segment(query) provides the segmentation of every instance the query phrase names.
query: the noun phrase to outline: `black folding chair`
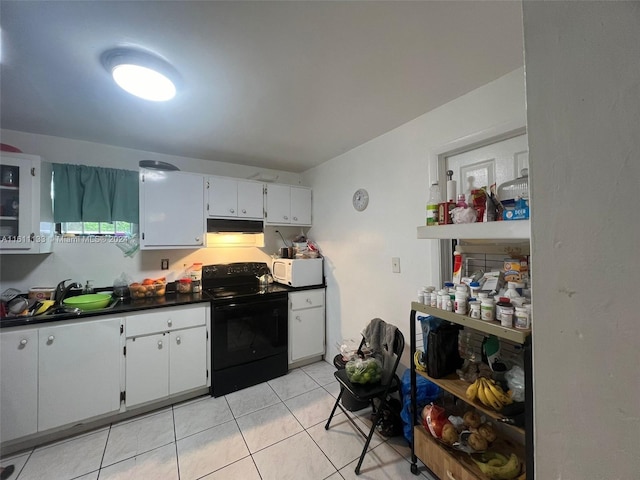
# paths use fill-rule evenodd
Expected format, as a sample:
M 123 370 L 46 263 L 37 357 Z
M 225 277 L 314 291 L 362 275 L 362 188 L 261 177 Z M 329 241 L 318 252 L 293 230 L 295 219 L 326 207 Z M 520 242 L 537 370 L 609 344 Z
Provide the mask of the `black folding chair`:
M 392 367 L 385 369 L 380 383 L 372 384 L 364 384 L 350 383 L 345 368 L 337 371 L 333 374 L 340 385 L 340 391 L 325 427 L 327 431 L 335 412 L 339 406 L 348 419 L 366 440 L 366 441 L 354 472 L 358 475 L 372 437 L 377 425 L 382 418 L 384 407 L 388 405 L 389 395 L 400 389 L 400 380 L 396 372 L 405 344 L 404 337 L 400 330 L 396 328 L 393 346 L 386 345 L 382 347 L 393 356 Z M 345 391 L 349 392 L 356 400 L 370 403 L 373 408 L 373 420 L 369 433 L 365 433 L 340 403 L 342 397 Z M 365 338 L 363 338 L 358 349 L 360 355 L 365 342 Z M 374 403 L 376 399 L 380 401 L 377 409 Z

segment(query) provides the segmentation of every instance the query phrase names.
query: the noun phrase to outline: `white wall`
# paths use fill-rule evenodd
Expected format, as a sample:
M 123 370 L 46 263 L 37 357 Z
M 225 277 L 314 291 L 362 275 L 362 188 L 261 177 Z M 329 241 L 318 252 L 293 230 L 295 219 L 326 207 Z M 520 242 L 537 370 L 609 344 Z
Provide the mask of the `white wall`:
M 640 228 L 637 202 L 640 178 L 640 2 L 524 2 L 524 16 L 527 110 L 534 214 L 532 218 L 533 278 L 536 478 L 544 480 L 640 479 L 640 456 L 637 448 L 640 431 L 640 317 L 636 284 L 640 270 Z
M 453 101 L 305 173 L 306 183 L 314 188 L 314 225 L 310 233 L 321 246 L 325 259 L 325 272 L 327 276 L 327 334 L 328 356 L 333 357 L 336 352 L 335 344 L 343 338 L 359 338 L 360 332 L 371 319 L 377 317 L 401 327 L 408 342 L 410 302 L 415 301 L 419 287 L 437 284 L 439 273 L 437 256 L 438 242 L 434 240 L 417 240 L 416 227 L 425 224 L 425 209 L 430 181 L 429 162 L 446 145 L 462 138 L 506 124 L 525 126 L 524 84 L 523 69 L 519 69 L 495 81 Z M 352 206 L 352 195 L 358 187 L 367 189 L 370 196 L 369 207 L 363 212 L 357 212 Z M 401 273 L 392 273 L 391 257 L 400 257 Z
M 167 276 L 170 282 L 181 273 L 185 265 L 189 266 L 195 262 L 209 264 L 239 261 L 270 261 L 270 255 L 283 245 L 273 226 L 265 229 L 264 247 L 224 248 L 209 248 L 194 250 L 141 251 L 132 258 L 126 258 L 115 244 L 78 244 L 56 243 L 53 247 L 53 253 L 46 255 L 0 255 L 0 292 L 10 287 L 17 288 L 25 292 L 32 286 L 54 286 L 62 279 L 70 278 L 83 283 L 90 279 L 99 287 L 112 285 L 115 278 L 126 272 L 134 281 L 149 277 Z M 6 130 L 1 130 L 2 143 L 13 145 L 25 153 L 40 155 L 45 161 L 138 170 L 138 162 L 143 159 L 161 160 L 174 164 L 184 171 L 241 178 L 249 178 L 258 172 L 277 176 L 277 183 L 300 184 L 302 179 L 298 174 L 219 162 L 166 155 L 56 137 Z M 284 227 L 279 229 L 286 239 L 290 239 L 300 232 L 300 228 Z M 159 270 L 162 257 L 170 259 L 170 269 L 166 271 Z

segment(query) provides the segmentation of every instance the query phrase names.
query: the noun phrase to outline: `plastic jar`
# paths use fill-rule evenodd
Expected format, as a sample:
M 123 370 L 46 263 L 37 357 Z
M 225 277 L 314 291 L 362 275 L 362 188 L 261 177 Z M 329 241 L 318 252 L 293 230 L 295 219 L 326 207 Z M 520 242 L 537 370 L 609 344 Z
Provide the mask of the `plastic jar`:
M 417 302 L 423 304 L 425 304 L 425 292 L 422 290 L 418 290 L 417 295 Z
M 515 316 L 514 327 L 520 329 L 530 329 L 530 320 L 528 307 L 524 306 L 522 307 L 515 307 Z
M 493 321 L 495 318 L 495 303 L 493 299 L 489 298 L 484 298 L 481 303 L 481 319 L 487 321 Z
M 477 301 L 470 301 L 469 304 L 470 311 L 469 316 L 472 318 L 476 319 L 480 319 L 481 317 L 481 302 L 476 300 Z
M 462 293 L 466 295 L 468 298 L 468 293 L 469 291 L 467 285 L 463 284 L 458 284 L 457 286 L 456 284 L 455 291 L 457 293 Z
M 467 297 L 466 292 L 456 292 L 454 302 L 454 310 L 456 314 L 466 315 L 467 311 Z
M 501 326 L 510 328 L 513 327 L 513 321 L 514 309 L 511 303 L 507 302 L 499 302 L 496 306 L 496 318 L 501 322 Z
M 430 293 L 429 306 L 434 307 L 434 308 L 437 307 L 437 300 L 439 295 L 438 292 L 432 291 Z
M 446 308 L 446 303 L 449 299 L 449 295 L 447 290 L 443 289 L 441 289 L 438 293 L 437 298 L 437 302 L 436 307 L 440 309 L 445 310 Z
M 176 281 L 176 292 L 184 294 L 185 293 L 191 293 L 192 289 L 192 282 L 191 278 L 182 278 Z
M 473 281 L 469 283 L 470 297 L 477 298 L 478 295 L 480 290 L 480 286 L 479 282 Z
M 449 312 L 453 312 L 453 303 L 454 303 L 448 295 L 446 301 L 445 306 L 445 310 Z

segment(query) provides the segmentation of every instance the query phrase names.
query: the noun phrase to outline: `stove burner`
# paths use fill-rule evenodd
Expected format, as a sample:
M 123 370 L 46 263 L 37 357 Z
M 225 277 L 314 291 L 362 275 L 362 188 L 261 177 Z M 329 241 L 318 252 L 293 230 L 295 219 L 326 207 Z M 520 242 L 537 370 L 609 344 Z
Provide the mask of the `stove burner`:
M 276 283 L 265 286 L 259 285 L 258 277 L 270 271 L 265 262 L 245 262 L 238 263 L 210 265 L 203 267 L 202 285 L 203 291 L 214 300 L 223 300 L 236 299 L 244 301 L 250 301 L 250 297 L 257 297 L 279 293 L 288 292 L 290 288 Z

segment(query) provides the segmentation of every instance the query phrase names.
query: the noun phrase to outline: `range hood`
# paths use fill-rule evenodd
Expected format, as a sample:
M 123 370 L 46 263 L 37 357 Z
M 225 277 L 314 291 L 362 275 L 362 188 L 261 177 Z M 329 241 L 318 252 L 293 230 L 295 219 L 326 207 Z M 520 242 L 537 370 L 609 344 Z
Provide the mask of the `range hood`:
M 250 234 L 263 233 L 264 229 L 263 221 L 255 220 L 231 219 L 207 219 L 207 233 L 235 233 Z

